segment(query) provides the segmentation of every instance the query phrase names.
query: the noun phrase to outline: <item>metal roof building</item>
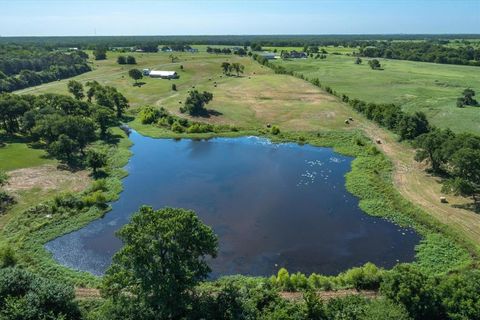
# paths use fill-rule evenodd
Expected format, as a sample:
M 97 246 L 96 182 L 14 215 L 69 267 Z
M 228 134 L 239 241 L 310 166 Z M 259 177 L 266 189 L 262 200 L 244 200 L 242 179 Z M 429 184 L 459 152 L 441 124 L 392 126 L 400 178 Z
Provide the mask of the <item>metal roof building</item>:
M 152 70 L 149 72 L 149 76 L 151 77 L 164 78 L 169 79 L 176 78 L 178 77 L 177 72 L 173 71 L 162 71 Z

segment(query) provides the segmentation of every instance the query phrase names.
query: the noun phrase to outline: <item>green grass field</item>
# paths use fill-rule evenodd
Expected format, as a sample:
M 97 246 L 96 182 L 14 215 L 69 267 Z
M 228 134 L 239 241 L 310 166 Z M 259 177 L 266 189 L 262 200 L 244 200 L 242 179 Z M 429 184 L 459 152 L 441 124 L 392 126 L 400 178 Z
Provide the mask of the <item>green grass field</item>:
M 351 98 L 357 98 L 368 102 L 385 103 L 395 103 L 400 105 L 408 112 L 421 111 L 425 112 L 432 123 L 440 127 L 449 128 L 457 132 L 467 131 L 480 134 L 480 108 L 472 107 L 456 108 L 456 99 L 465 88 L 472 88 L 480 95 L 480 68 L 476 67 L 438 64 L 397 60 L 380 59 L 384 70 L 371 70 L 367 63 L 367 59 L 360 65 L 355 65 L 353 57 L 330 55 L 324 60 L 304 59 L 300 60 L 274 61 L 290 70 L 302 74 L 308 78 L 319 78 L 322 85 L 329 86 L 337 92 L 346 94 Z
M 56 163 L 57 161 L 53 159 L 48 158 L 45 150 L 41 149 L 35 149 L 30 147 L 26 144 L 21 142 L 8 142 L 5 146 L 0 148 L 0 170 L 4 170 L 7 171 L 24 168 L 31 167 L 52 163 Z
M 214 99 L 207 107 L 221 113 L 217 116 L 200 119 L 200 121 L 237 125 L 247 129 L 261 127 L 268 123 L 275 124 L 288 130 L 347 129 L 355 128 L 357 123 L 345 127 L 344 120 L 353 114 L 351 109 L 330 95 L 324 93 L 309 83 L 293 77 L 276 75 L 268 68 L 260 65 L 250 58 L 230 55 L 218 55 L 201 52 L 195 54 L 187 53 L 173 53 L 180 58 L 178 62 L 172 63 L 169 57 L 171 53 L 133 53 L 137 60 L 137 66 L 124 66 L 116 64 L 116 56 L 125 54 L 108 52 L 108 60 L 93 62 L 95 70 L 72 78 L 83 83 L 94 80 L 106 85 L 113 85 L 129 99 L 133 110 L 138 107 L 148 105 L 162 106 L 177 114 L 190 89 L 205 90 L 213 93 Z M 127 76 L 130 68 L 176 70 L 181 78 L 173 80 L 157 79 L 146 77 L 139 81 L 145 82 L 141 87 L 133 86 L 134 81 Z M 19 91 L 19 93 L 39 94 L 44 93 L 67 93 L 67 82 L 71 79 L 67 79 Z M 223 75 L 220 65 L 224 61 L 242 63 L 245 67 L 245 73 L 239 77 Z M 172 91 L 172 84 L 176 84 L 178 91 Z

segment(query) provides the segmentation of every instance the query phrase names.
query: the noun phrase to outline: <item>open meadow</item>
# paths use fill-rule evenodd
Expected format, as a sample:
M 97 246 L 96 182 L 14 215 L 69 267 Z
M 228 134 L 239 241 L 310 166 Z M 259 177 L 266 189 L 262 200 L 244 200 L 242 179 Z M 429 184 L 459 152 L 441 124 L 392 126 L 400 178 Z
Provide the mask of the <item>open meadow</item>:
M 469 87 L 480 93 L 480 73 L 478 67 L 439 64 L 398 60 L 380 59 L 383 70 L 373 70 L 369 67 L 367 58 L 363 58 L 363 63 L 359 65 L 354 64 L 355 58 L 347 56 L 330 54 L 326 59 L 301 59 L 273 62 L 283 66 L 289 71 L 301 74 L 310 79 L 318 78 L 322 86 L 328 86 L 338 93 L 347 95 L 351 99 L 359 99 L 367 102 L 382 103 L 394 103 L 400 105 L 407 112 L 423 111 L 434 125 L 444 128 L 449 128 L 456 132 L 463 132 L 480 133 L 480 109 L 476 107 L 470 107 L 460 108 L 456 107 L 456 99 L 461 96 L 463 90 Z
M 297 131 L 306 130 L 336 129 L 347 130 L 358 127 L 359 122 L 353 122 L 348 126 L 343 122 L 352 114 L 352 110 L 334 97 L 320 90 L 309 83 L 290 76 L 275 75 L 273 71 L 249 58 L 231 55 L 200 53 L 172 53 L 178 58 L 175 62 L 171 61 L 170 53 L 132 53 L 138 64 L 133 66 L 118 65 L 116 61 L 117 56 L 126 54 L 109 51 L 107 60 L 93 62 L 94 70 L 75 77 L 19 91 L 20 94 L 67 93 L 67 84 L 69 80 L 77 80 L 84 84 L 95 79 L 101 84 L 116 87 L 129 101 L 131 105 L 130 113 L 139 107 L 149 105 L 165 108 L 175 114 L 179 114 L 179 108 L 184 101 L 190 90 L 209 91 L 214 95 L 213 101 L 208 105 L 209 109 L 216 110 L 217 114 L 199 121 L 235 125 L 245 129 L 253 129 L 269 124 L 278 125 L 285 129 Z M 146 77 L 140 80 L 141 86 L 134 86 L 132 79 L 128 77 L 128 72 L 131 68 L 176 71 L 179 75 L 179 79 L 166 80 Z M 221 64 L 225 62 L 238 62 L 245 66 L 244 74 L 227 76 L 222 73 Z M 177 90 L 171 90 L 174 83 Z

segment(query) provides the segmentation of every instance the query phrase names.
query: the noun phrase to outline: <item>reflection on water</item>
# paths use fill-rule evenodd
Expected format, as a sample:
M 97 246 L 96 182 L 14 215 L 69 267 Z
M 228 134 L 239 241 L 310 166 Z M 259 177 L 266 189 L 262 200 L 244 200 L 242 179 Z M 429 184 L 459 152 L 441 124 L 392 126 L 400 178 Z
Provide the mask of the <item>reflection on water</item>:
M 230 274 L 270 275 L 285 267 L 292 272 L 333 274 L 368 261 L 389 268 L 399 261 L 411 261 L 414 256 L 414 246 L 420 239 L 413 231 L 403 229 L 385 220 L 368 216 L 358 208 L 358 200 L 346 191 L 344 175 L 350 170 L 351 158 L 334 153 L 331 149 L 291 144 L 272 144 L 267 140 L 254 137 L 234 138 L 217 138 L 206 141 L 159 139 L 148 138 L 133 132 L 130 137 L 134 143 L 132 157 L 126 168 L 130 175 L 123 180 L 124 189 L 118 201 L 112 203 L 112 210 L 103 218 L 92 222 L 84 228 L 51 241 L 46 246 L 56 260 L 67 266 L 101 275 L 109 265 L 113 254 L 120 248 L 121 242 L 114 235 L 116 230 L 129 221 L 131 214 L 144 204 L 159 208 L 167 206 L 194 209 L 203 222 L 211 226 L 219 237 L 220 248 L 218 257 L 210 262 L 213 277 Z

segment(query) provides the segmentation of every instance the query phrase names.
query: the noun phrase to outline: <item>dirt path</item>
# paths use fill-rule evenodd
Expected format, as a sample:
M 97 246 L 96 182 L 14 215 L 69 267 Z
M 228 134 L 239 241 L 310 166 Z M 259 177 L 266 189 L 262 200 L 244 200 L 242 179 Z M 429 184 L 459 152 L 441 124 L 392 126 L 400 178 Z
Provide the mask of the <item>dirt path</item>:
M 465 234 L 466 236 L 480 247 L 480 215 L 468 210 L 458 208 L 453 206 L 469 203 L 471 200 L 460 197 L 456 197 L 452 195 L 446 195 L 441 192 L 441 186 L 439 178 L 432 176 L 425 172 L 425 167 L 414 160 L 414 150 L 410 147 L 396 141 L 396 137 L 393 137 L 389 132 L 374 125 L 366 125 L 363 128 L 366 134 L 373 140 L 380 139 L 382 143 L 377 145 L 391 160 L 394 165 L 394 171 L 393 178 L 394 184 L 402 195 L 413 203 L 419 206 L 428 213 L 443 223 L 449 225 Z M 449 203 L 440 203 L 440 196 L 446 196 Z
M 334 298 L 339 298 L 351 295 L 360 295 L 369 298 L 376 298 L 378 294 L 376 291 L 368 290 L 364 290 L 358 291 L 354 289 L 342 289 L 344 290 L 328 291 L 318 291 L 317 294 L 321 299 L 327 301 Z M 280 296 L 285 299 L 291 301 L 298 301 L 303 299 L 303 293 L 299 292 L 280 292 Z
M 378 294 L 376 291 L 366 290 L 359 291 L 352 289 L 343 289 L 345 290 L 327 291 L 318 291 L 317 293 L 319 297 L 323 300 L 329 300 L 333 298 L 344 297 L 350 295 L 361 295 L 368 298 L 376 298 Z M 99 289 L 89 288 L 75 288 L 75 295 L 76 299 L 80 300 L 85 299 L 100 299 L 101 297 Z M 280 292 L 280 296 L 285 299 L 291 301 L 299 301 L 303 299 L 303 294 L 300 292 Z
M 101 298 L 100 291 L 99 289 L 91 288 L 75 288 L 75 295 L 76 299 L 80 300 L 85 299 L 99 299 Z

